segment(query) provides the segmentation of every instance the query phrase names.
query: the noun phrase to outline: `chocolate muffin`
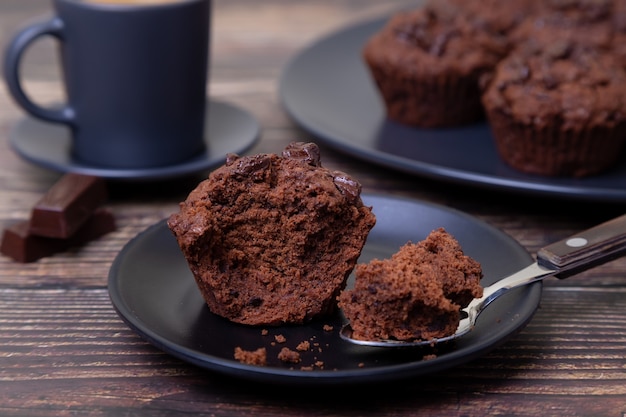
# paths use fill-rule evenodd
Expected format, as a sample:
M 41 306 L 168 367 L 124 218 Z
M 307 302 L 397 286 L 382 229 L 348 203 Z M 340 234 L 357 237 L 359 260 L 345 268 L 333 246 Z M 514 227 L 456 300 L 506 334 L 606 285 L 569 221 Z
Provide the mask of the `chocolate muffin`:
M 488 116 L 497 150 L 501 158 L 510 166 L 525 173 L 552 176 L 584 177 L 602 172 L 614 166 L 619 159 L 626 137 L 626 75 L 615 56 L 611 53 L 566 39 L 561 41 L 554 40 L 550 42 L 533 40 L 527 42 L 496 66 L 493 79 L 488 83 L 482 100 Z
M 613 35 L 611 43 L 611 49 L 619 61 L 622 68 L 626 69 L 626 1 L 621 1 L 617 0 L 614 4 L 613 11 L 611 17 L 611 26 L 613 31 Z
M 605 49 L 610 48 L 614 31 L 611 22 L 617 2 L 613 0 L 543 0 L 537 2 L 531 14 L 513 30 L 509 36 L 514 46 L 528 41 L 549 45 L 555 42 L 569 41 L 587 47 Z
M 507 0 L 445 0 L 460 9 L 460 13 L 466 18 L 474 21 L 477 27 L 482 28 L 484 32 L 490 34 L 494 33 L 504 36 L 508 36 L 518 28 L 518 26 L 532 16 L 540 12 L 544 5 L 545 0 L 517 0 L 513 1 Z M 430 0 L 430 3 L 446 5 L 446 2 L 441 3 L 440 0 Z
M 483 289 L 480 285 L 482 270 L 478 262 L 464 254 L 459 242 L 442 227 L 431 232 L 422 242 L 408 243 L 388 259 L 380 260 L 374 259 L 369 264 L 357 264 L 354 288 L 342 291 L 339 297 L 339 305 L 352 328 L 352 337 L 362 340 L 429 340 L 454 334 L 460 321 L 460 310 L 468 305 L 473 298 L 482 296 Z
M 431 2 L 416 10 L 399 12 L 392 17 L 381 30 L 368 39 L 363 50 L 363 58 L 382 97 L 389 119 L 405 124 L 422 127 L 438 127 L 464 125 L 482 119 L 484 115 L 481 107 L 479 81 L 484 73 L 490 71 L 509 49 L 507 38 L 500 32 L 501 28 L 473 13 L 464 13 L 464 9 L 452 1 L 439 0 Z
M 371 208 L 362 204 L 360 184 L 345 173 L 329 170 L 321 166 L 319 149 L 314 143 L 293 143 L 284 149 L 282 155 L 264 154 L 243 157 L 229 155 L 225 165 L 212 172 L 209 177 L 198 185 L 180 205 L 180 211 L 169 216 L 168 225 L 175 236 L 210 311 L 234 322 L 251 325 L 300 324 L 331 313 L 336 309 L 336 298 L 354 267 L 375 220 Z

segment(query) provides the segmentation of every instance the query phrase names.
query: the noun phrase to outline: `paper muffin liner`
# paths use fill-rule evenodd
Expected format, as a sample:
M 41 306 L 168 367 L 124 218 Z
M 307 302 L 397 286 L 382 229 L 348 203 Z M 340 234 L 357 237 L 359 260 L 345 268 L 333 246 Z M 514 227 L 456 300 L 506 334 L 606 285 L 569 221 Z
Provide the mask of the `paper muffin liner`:
M 562 125 L 555 124 L 542 127 L 521 123 L 515 120 L 511 116 L 500 111 L 487 111 L 495 146 L 501 159 L 514 169 L 525 173 L 547 176 L 584 177 L 600 173 L 614 167 L 620 160 L 626 138 L 626 124 L 581 127 L 580 129 L 563 129 Z
M 388 71 L 370 61 L 369 65 L 371 74 L 381 95 L 386 108 L 386 113 L 389 119 L 404 124 L 427 128 L 465 125 L 484 119 L 484 113 L 480 99 L 480 91 L 477 80 L 473 77 L 465 77 L 455 74 L 422 74 L 416 73 L 411 78 L 393 71 Z

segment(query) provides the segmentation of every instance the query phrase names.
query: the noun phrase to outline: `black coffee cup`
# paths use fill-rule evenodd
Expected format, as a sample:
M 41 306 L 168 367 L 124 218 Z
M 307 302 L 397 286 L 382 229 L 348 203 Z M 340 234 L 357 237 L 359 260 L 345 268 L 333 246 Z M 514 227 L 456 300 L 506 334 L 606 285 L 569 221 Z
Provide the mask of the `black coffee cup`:
M 186 161 L 205 150 L 204 131 L 207 88 L 211 0 L 53 0 L 55 12 L 53 18 L 24 27 L 8 45 L 5 56 L 4 74 L 11 95 L 22 108 L 33 116 L 44 120 L 68 125 L 72 133 L 72 157 L 84 164 L 112 168 L 146 168 L 172 165 Z M 19 68 L 22 56 L 29 45 L 42 36 L 51 36 L 58 39 L 63 80 L 68 101 L 59 108 L 47 108 L 37 104 L 27 96 L 21 84 Z

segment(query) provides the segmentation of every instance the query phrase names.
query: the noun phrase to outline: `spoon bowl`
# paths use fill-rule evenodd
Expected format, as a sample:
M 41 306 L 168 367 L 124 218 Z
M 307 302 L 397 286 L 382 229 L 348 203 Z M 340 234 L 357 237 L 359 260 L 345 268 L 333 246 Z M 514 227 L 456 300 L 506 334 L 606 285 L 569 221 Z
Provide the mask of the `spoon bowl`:
M 549 245 L 538 251 L 535 262 L 483 289 L 483 297 L 473 299 L 466 307 L 461 309 L 461 319 L 455 333 L 443 337 L 430 339 L 402 340 L 387 339 L 375 340 L 360 340 L 352 337 L 352 329 L 349 323 L 345 324 L 340 331 L 341 338 L 352 343 L 365 346 L 380 347 L 419 347 L 434 346 L 457 339 L 468 333 L 473 329 L 480 314 L 493 301 L 510 290 L 536 282 L 554 276 L 560 279 L 564 279 L 622 256 L 626 253 L 626 214 Z

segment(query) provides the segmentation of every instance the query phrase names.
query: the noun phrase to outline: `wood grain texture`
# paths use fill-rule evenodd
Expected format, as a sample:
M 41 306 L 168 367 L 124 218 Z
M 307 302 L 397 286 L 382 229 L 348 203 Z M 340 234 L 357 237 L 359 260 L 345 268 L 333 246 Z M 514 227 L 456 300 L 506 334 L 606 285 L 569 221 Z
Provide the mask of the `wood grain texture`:
M 139 338 L 117 315 L 108 297 L 107 280 L 110 265 L 121 248 L 142 230 L 166 217 L 207 172 L 188 178 L 151 183 L 109 182 L 111 197 L 105 205 L 116 217 L 118 230 L 86 245 L 30 264 L 20 264 L 0 256 L 0 416 L 296 416 L 622 416 L 626 415 L 626 259 L 619 259 L 566 280 L 546 280 L 540 307 L 528 327 L 482 358 L 440 373 L 393 384 L 359 388 L 353 392 L 341 389 L 300 390 L 235 380 L 194 367 L 166 354 Z M 417 1 L 335 0 L 214 1 L 211 73 L 209 87 L 211 97 L 238 105 L 253 114 L 263 127 L 260 140 L 250 152 L 278 152 L 291 140 L 316 140 L 296 126 L 282 109 L 277 92 L 277 81 L 284 66 L 299 50 L 322 35 L 348 24 L 388 13 L 398 8 L 417 5 Z M 364 191 L 423 199 L 462 210 L 506 232 L 532 253 L 573 233 L 624 213 L 624 205 L 561 201 L 467 187 L 410 176 L 348 157 L 321 145 L 323 165 L 350 173 L 362 182 Z M 0 82 L 0 228 L 27 218 L 33 205 L 61 175 L 21 160 L 10 148 L 7 137 L 13 125 L 24 116 Z M 42 103 L 63 100 L 53 40 L 39 42 L 27 56 L 23 69 L 29 92 Z M 0 43 L 4 45 L 12 33 L 26 23 L 48 14 L 50 5 L 46 0 L 1 0 L 0 5 Z

